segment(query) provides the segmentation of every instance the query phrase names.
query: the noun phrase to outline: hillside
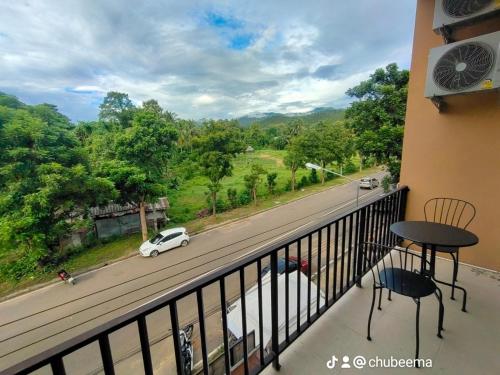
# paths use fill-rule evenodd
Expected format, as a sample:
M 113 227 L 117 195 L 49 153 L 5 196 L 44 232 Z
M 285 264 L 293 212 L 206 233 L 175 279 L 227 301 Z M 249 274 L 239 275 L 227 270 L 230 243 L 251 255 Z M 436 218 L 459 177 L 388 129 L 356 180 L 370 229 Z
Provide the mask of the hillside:
M 281 124 L 285 124 L 294 119 L 301 119 L 305 124 L 315 123 L 321 121 L 334 121 L 343 119 L 345 110 L 343 109 L 338 109 L 327 107 L 320 108 L 317 108 L 309 112 L 303 113 L 279 113 L 271 112 L 252 115 L 248 115 L 238 118 L 238 120 L 241 126 L 246 127 L 254 123 L 257 123 L 263 127 Z

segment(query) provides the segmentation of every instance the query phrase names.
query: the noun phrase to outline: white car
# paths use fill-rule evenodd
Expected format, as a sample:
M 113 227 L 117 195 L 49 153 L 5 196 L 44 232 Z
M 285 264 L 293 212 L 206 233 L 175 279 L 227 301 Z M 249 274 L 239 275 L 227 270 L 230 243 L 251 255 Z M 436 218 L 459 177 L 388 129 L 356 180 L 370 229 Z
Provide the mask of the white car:
M 159 255 L 159 253 L 181 246 L 183 247 L 188 245 L 190 239 L 185 228 L 179 227 L 165 230 L 161 232 L 151 239 L 143 243 L 140 247 L 139 251 L 142 256 L 146 257 L 148 256 L 155 257 Z
M 365 178 L 361 178 L 359 186 L 360 188 L 364 188 L 373 189 L 379 186 L 379 182 L 376 178 L 370 177 L 363 177 Z

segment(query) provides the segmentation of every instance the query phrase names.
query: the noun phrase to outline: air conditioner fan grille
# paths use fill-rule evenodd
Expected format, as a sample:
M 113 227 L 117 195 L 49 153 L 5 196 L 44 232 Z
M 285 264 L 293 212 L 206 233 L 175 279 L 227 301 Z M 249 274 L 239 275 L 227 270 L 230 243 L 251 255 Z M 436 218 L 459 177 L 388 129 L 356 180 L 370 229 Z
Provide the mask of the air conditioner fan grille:
M 492 0 L 443 0 L 442 6 L 445 13 L 452 17 L 458 18 L 472 15 L 475 13 L 480 11 L 486 7 L 491 4 Z
M 464 43 L 453 48 L 446 52 L 438 61 L 433 70 L 433 78 L 435 83 L 442 88 L 449 91 L 462 91 L 481 82 L 484 77 L 490 72 L 494 64 L 494 54 L 491 48 L 487 45 L 480 43 Z

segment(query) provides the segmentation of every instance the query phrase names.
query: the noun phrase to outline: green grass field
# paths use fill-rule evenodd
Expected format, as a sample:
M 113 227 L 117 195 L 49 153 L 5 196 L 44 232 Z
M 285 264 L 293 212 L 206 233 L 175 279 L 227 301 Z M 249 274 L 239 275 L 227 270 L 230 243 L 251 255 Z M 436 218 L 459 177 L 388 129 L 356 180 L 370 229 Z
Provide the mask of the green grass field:
M 235 188 L 239 192 L 244 191 L 244 175 L 248 174 L 250 166 L 255 163 L 260 165 L 268 172 L 276 172 L 278 176 L 276 189 L 278 193 L 284 192 L 286 184 L 291 178 L 291 171 L 282 163 L 287 151 L 282 150 L 266 150 L 258 150 L 252 153 L 240 155 L 234 159 L 234 168 L 232 176 L 224 178 L 222 182 L 223 186 L 219 193 L 219 197 L 227 202 L 227 188 Z M 208 179 L 203 176 L 195 176 L 195 177 L 182 183 L 178 190 L 169 191 L 168 195 L 171 207 L 169 211 L 169 216 L 177 223 L 188 221 L 196 218 L 196 213 L 208 206 L 206 195 L 208 191 L 207 186 Z M 267 195 L 266 176 L 263 174 L 261 183 L 258 190 L 258 195 L 262 197 Z M 296 178 L 297 182 L 304 176 L 309 176 L 311 171 L 304 169 L 298 169 Z M 357 159 L 353 162 L 357 165 Z

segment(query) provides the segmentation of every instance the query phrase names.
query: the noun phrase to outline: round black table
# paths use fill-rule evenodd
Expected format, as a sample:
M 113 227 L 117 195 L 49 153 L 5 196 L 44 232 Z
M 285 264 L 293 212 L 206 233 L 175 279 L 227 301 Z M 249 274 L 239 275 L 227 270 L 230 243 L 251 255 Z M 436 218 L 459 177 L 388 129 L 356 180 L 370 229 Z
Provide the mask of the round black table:
M 479 239 L 476 235 L 464 229 L 444 224 L 432 222 L 420 221 L 403 221 L 394 223 L 390 226 L 390 230 L 398 236 L 417 243 L 430 246 L 453 247 L 465 247 L 472 246 L 478 243 Z
M 478 237 L 474 234 L 467 230 L 449 225 L 439 223 L 423 221 L 402 221 L 391 224 L 390 228 L 391 232 L 402 238 L 412 241 L 422 246 L 422 258 L 426 260 L 427 248 L 431 250 L 430 270 L 426 270 L 426 261 L 422 262 L 421 269 L 422 273 L 429 273 L 434 277 L 436 249 L 438 246 L 443 247 L 456 247 L 458 248 L 472 246 L 479 242 Z
M 452 247 L 457 248 L 473 246 L 479 242 L 478 236 L 464 229 L 444 224 L 424 221 L 402 221 L 392 224 L 390 227 L 391 232 L 404 239 L 412 241 L 422 247 L 422 259 L 420 272 L 424 275 L 427 274 L 434 280 L 439 283 L 457 288 L 463 291 L 464 295 L 462 307 L 462 311 L 466 312 L 466 290 L 454 284 L 450 284 L 435 278 L 435 262 L 437 247 Z M 430 262 L 429 269 L 427 269 L 427 249 L 430 249 Z

